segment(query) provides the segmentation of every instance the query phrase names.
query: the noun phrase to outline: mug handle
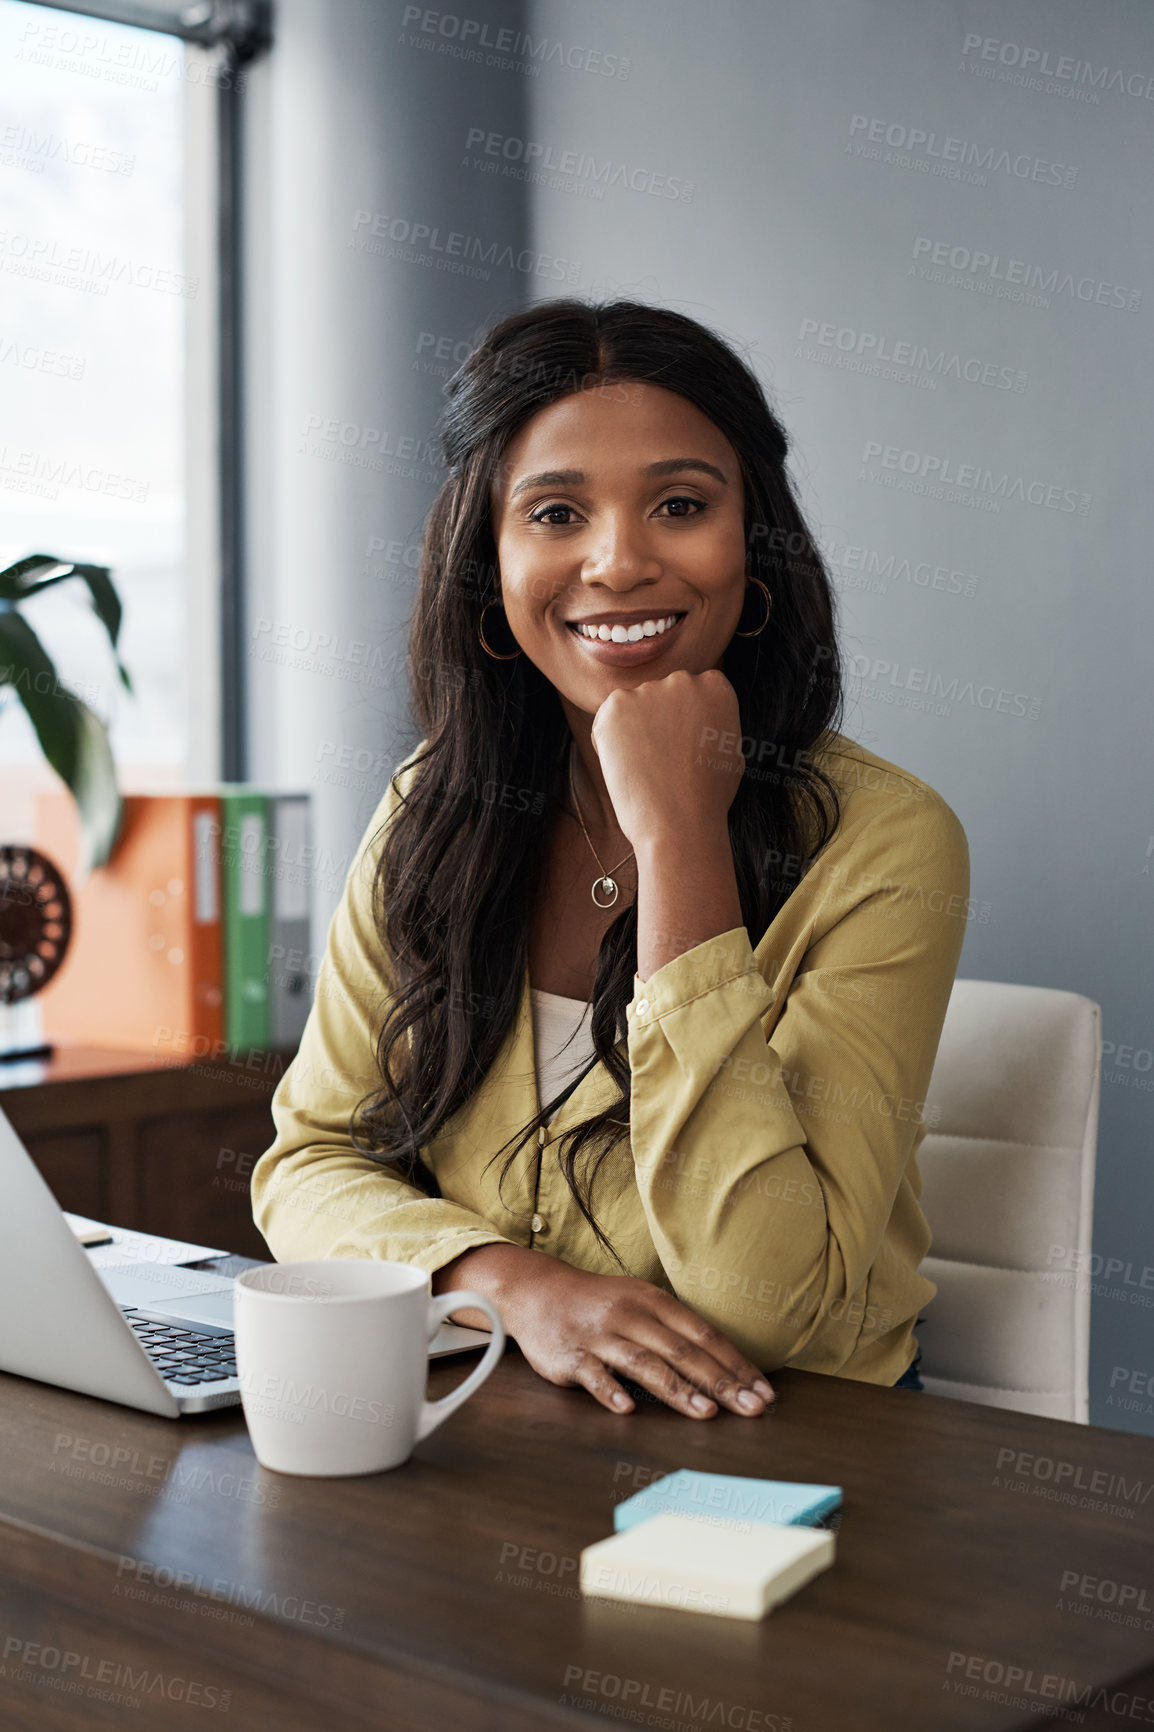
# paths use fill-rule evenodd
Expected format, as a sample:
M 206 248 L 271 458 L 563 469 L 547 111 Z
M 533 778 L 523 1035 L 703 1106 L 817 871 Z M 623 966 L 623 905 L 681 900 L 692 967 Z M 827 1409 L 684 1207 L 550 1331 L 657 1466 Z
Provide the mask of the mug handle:
M 454 1311 L 469 1307 L 484 1311 L 492 1325 L 492 1337 L 481 1361 L 459 1387 L 440 1400 L 423 1402 L 416 1430 L 415 1443 L 427 1437 L 482 1385 L 495 1367 L 504 1350 L 506 1335 L 500 1313 L 490 1300 L 474 1292 L 462 1290 L 431 1297 L 429 1304 L 428 1325 L 430 1341 L 441 1323 Z

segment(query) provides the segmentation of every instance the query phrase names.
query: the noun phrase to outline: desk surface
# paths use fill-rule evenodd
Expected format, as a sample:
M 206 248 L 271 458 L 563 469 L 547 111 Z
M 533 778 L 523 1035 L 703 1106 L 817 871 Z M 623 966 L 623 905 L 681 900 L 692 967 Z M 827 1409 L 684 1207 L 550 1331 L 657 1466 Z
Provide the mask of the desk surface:
M 110 1078 L 138 1077 L 157 1071 L 203 1071 L 219 1074 L 257 1074 L 279 1079 L 295 1054 L 290 1050 L 267 1048 L 236 1048 L 221 1042 L 217 1051 L 206 1046 L 205 1052 L 182 1052 L 173 1047 L 159 1044 L 150 1048 L 108 1047 L 53 1039 L 51 1054 L 37 1058 L 0 1060 L 0 1092 L 37 1088 L 49 1084 Z
M 778 1372 L 779 1410 L 758 1420 L 689 1421 L 649 1401 L 624 1418 L 607 1414 L 586 1394 L 545 1384 L 511 1347 L 486 1387 L 394 1472 L 349 1480 L 305 1480 L 267 1473 L 256 1464 L 239 1410 L 170 1422 L 14 1377 L 0 1376 L 0 1621 L 8 1663 L 0 1678 L 3 1727 L 204 1726 L 212 1692 L 232 1691 L 227 1724 L 289 1732 L 372 1727 L 376 1732 L 593 1726 L 606 1718 L 696 1732 L 723 1725 L 749 1732 L 908 1732 L 1049 1725 L 1050 1708 L 1097 1685 L 1131 1692 L 1087 1725 L 1154 1722 L 1126 1707 L 1154 1659 L 1154 1442 L 1140 1437 L 799 1372 Z M 580 1548 L 611 1533 L 613 1504 L 661 1472 L 679 1468 L 840 1483 L 846 1492 L 836 1565 L 760 1624 L 582 1600 L 575 1582 Z M 464 1358 L 431 1367 L 430 1394 L 447 1392 L 469 1363 Z M 131 1689 L 149 1706 L 135 1714 L 82 1693 Z M 80 1656 L 64 1674 L 52 1647 Z

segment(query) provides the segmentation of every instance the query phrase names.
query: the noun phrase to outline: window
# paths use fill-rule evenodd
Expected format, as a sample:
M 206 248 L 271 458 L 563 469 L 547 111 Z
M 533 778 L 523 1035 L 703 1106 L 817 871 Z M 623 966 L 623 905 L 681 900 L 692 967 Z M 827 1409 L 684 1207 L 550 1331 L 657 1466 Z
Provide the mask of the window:
M 238 137 L 242 64 L 271 43 L 270 1 L 76 0 L 76 9 L 0 0 L 0 84 L 6 96 L 0 144 L 0 559 L 37 551 L 109 565 L 124 605 L 121 650 L 137 689 L 132 698 L 113 680 L 109 649 L 79 586 L 62 586 L 26 609 L 68 684 L 108 721 L 121 782 L 127 791 L 244 775 L 239 504 L 242 489 L 236 347 L 240 309 Z M 0 756 L 6 792 L 50 779 L 21 706 L 0 688 Z M 25 826 L 5 822 L 7 840 Z
M 117 686 L 108 644 L 80 585 L 62 585 L 26 609 L 66 683 L 111 724 L 113 751 L 124 786 L 175 784 L 185 779 L 190 759 L 189 622 L 186 456 L 186 359 L 190 306 L 211 289 L 187 260 L 184 184 L 188 51 L 178 38 L 14 0 L 0 0 L 0 59 L 9 93 L 0 130 L 0 487 L 3 499 L 2 562 L 36 551 L 107 564 L 125 606 L 120 651 L 134 681 L 135 697 Z M 38 763 L 38 748 L 22 708 L 10 698 L 0 719 L 0 751 L 5 765 Z

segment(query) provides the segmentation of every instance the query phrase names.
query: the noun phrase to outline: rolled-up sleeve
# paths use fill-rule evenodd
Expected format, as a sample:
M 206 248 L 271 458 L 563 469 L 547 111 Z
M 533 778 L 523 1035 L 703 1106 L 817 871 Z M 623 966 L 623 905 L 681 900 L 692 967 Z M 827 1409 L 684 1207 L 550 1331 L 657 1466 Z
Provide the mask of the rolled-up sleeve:
M 395 784 L 405 779 L 399 771 L 378 807 L 359 846 L 331 923 L 317 979 L 314 1000 L 297 1053 L 271 1101 L 276 1138 L 253 1168 L 251 1192 L 254 1219 L 277 1261 L 334 1257 L 364 1257 L 408 1263 L 432 1273 L 468 1249 L 487 1242 L 509 1242 L 483 1216 L 452 1201 L 430 1197 L 354 1147 L 350 1131 L 352 1113 L 363 1097 L 381 1085 L 375 1050 L 394 987 L 385 942 L 373 914 L 372 880 L 383 848 L 387 823 L 400 802 Z
M 674 1293 L 768 1370 L 804 1356 L 811 1367 L 836 1372 L 862 1345 L 910 1323 L 870 1305 L 871 1279 L 881 1269 L 878 1291 L 893 1292 L 895 1272 L 927 1299 L 935 1289 L 915 1272 L 930 1240 L 917 1200 L 916 1150 L 926 1130 L 925 1100 L 964 936 L 970 862 L 964 830 L 949 806 L 936 795 L 916 815 L 876 814 L 858 829 L 836 864 L 815 863 L 816 914 L 797 958 L 755 957 L 745 926 L 708 939 L 635 983 L 629 1018 L 632 1147 L 638 1189 L 657 1254 Z

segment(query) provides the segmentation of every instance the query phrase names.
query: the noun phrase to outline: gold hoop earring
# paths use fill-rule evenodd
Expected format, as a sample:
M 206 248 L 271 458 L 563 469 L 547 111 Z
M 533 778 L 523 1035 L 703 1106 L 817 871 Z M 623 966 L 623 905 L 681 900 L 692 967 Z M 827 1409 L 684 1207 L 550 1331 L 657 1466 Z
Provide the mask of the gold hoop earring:
M 506 660 L 515 659 L 523 652 L 519 648 L 510 654 L 500 654 L 489 647 L 485 639 L 483 629 L 483 620 L 488 608 L 494 605 L 503 605 L 495 601 L 490 601 L 482 610 L 478 625 L 478 635 L 483 649 L 494 659 Z
M 772 595 L 763 581 L 755 578 L 750 578 L 750 586 L 756 584 L 764 593 L 766 600 L 765 616 L 761 624 L 755 631 L 747 632 L 735 632 L 735 636 L 746 638 L 758 635 L 763 631 L 769 619 L 772 608 Z

